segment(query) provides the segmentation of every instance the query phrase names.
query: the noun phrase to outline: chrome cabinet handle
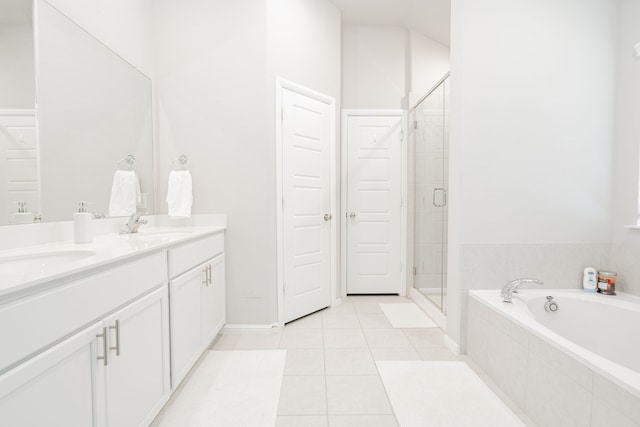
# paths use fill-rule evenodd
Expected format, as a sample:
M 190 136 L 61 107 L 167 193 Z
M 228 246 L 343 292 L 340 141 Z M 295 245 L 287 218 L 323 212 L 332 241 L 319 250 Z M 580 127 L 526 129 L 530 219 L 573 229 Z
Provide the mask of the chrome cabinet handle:
M 327 221 L 331 220 L 332 218 L 332 214 L 329 213 L 324 215 L 324 220 Z
M 103 360 L 104 367 L 108 365 L 108 350 L 109 352 L 107 339 L 108 333 L 108 328 L 104 326 L 102 334 L 100 334 L 96 335 L 96 338 L 102 338 L 104 355 L 103 356 L 99 356 L 98 355 L 97 360 Z
M 434 207 L 445 207 L 447 204 L 447 193 L 445 188 L 434 188 L 432 194 L 432 203 Z M 436 193 L 438 192 L 442 192 L 443 198 L 443 199 L 442 203 L 437 203 L 436 200 Z
M 120 356 L 120 329 L 119 324 L 120 326 L 119 320 L 115 320 L 115 326 L 109 326 L 109 329 L 115 329 L 115 335 L 116 345 L 114 346 L 109 347 L 109 350 L 115 350 L 116 352 L 116 356 Z
M 349 214 L 349 218 L 354 219 L 356 217 L 356 213 L 355 212 L 352 212 Z
M 211 285 L 212 283 L 212 266 L 211 264 L 207 266 L 208 276 L 208 285 Z

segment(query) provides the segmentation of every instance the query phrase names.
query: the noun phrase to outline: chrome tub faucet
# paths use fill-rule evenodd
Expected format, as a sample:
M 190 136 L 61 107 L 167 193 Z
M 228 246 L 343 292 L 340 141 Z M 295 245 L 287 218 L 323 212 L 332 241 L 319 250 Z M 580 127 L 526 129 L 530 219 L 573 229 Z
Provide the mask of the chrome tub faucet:
M 536 279 L 521 278 L 509 282 L 503 287 L 500 295 L 503 299 L 503 302 L 508 303 L 512 303 L 512 294 L 517 292 L 518 287 L 522 284 L 531 284 L 529 283 L 538 284 L 542 285 L 544 281 Z

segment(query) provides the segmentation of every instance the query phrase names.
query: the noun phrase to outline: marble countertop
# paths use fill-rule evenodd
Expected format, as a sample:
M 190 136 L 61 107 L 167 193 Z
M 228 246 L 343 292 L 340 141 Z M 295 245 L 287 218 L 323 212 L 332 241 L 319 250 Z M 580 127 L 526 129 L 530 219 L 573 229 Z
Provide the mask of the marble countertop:
M 76 244 L 72 241 L 66 241 L 37 245 L 16 249 L 0 251 L 0 302 L 11 296 L 48 283 L 58 282 L 66 278 L 76 278 L 80 275 L 87 274 L 102 267 L 126 261 L 130 259 L 160 251 L 174 246 L 224 231 L 225 226 L 154 227 L 141 227 L 139 233 L 129 234 L 105 234 L 95 236 L 92 243 Z M 77 255 L 77 259 L 68 259 Z

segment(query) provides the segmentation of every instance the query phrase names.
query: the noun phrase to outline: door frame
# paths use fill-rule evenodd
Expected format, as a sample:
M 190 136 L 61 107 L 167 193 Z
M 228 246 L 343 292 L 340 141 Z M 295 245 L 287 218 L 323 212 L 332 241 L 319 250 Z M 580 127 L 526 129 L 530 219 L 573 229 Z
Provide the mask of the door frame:
M 342 114 L 341 139 L 341 181 L 340 185 L 341 199 L 341 211 L 340 215 L 341 231 L 340 235 L 341 249 L 340 279 L 341 285 L 341 297 L 347 297 L 347 220 L 348 210 L 347 201 L 348 179 L 348 117 L 369 116 L 396 116 L 401 118 L 401 195 L 402 203 L 400 215 L 401 219 L 400 228 L 400 260 L 402 267 L 398 292 L 399 296 L 406 296 L 407 290 L 407 209 L 408 202 L 407 193 L 408 184 L 407 167 L 407 113 L 401 109 L 343 109 Z
M 283 108 L 282 91 L 286 89 L 321 102 L 329 106 L 329 117 L 330 121 L 329 140 L 330 172 L 330 211 L 334 217 L 337 212 L 338 200 L 337 190 L 336 143 L 336 102 L 334 98 L 278 76 L 275 83 L 275 124 L 276 158 L 276 207 L 277 237 L 276 241 L 277 247 L 277 291 L 278 313 L 278 327 L 284 327 L 284 256 L 283 201 L 283 161 L 282 114 Z M 329 302 L 331 306 L 338 304 L 337 279 L 337 253 L 338 229 L 336 220 L 331 220 L 330 225 L 330 291 L 331 297 Z

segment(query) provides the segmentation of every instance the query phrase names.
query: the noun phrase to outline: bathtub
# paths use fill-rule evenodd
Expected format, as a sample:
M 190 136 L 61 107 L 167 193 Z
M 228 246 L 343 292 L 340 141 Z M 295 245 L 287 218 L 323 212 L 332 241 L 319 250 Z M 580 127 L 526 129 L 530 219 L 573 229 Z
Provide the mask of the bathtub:
M 585 293 L 581 290 L 521 290 L 514 296 L 512 304 L 503 303 L 499 290 L 469 291 L 467 317 L 466 352 L 503 390 L 515 403 L 540 425 L 577 426 L 613 425 L 617 426 L 640 426 L 640 299 L 621 293 L 615 296 Z M 552 296 L 559 309 L 555 312 L 548 312 L 544 309 L 547 296 Z

